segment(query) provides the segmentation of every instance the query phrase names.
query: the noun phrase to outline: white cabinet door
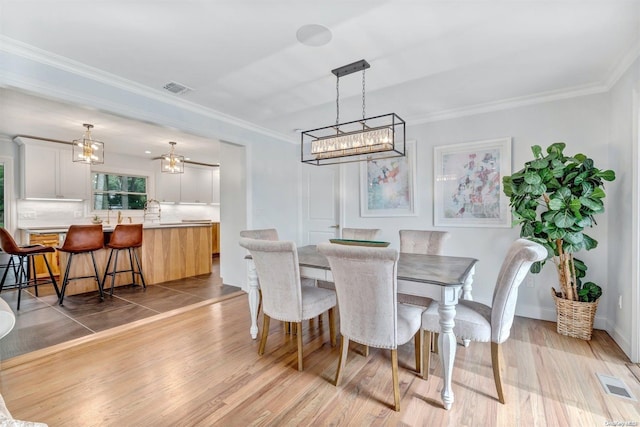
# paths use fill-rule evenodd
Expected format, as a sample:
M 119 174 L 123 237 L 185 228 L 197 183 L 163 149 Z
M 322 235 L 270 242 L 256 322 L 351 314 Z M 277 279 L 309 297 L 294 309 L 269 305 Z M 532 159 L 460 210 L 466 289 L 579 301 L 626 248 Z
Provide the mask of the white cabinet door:
M 184 173 L 181 177 L 180 194 L 180 201 L 184 203 L 213 203 L 213 172 L 211 167 L 185 166 Z
M 22 184 L 22 198 L 29 198 L 88 199 L 90 165 L 72 162 L 71 148 L 64 147 L 58 147 L 54 144 L 26 143 L 21 146 Z
M 156 199 L 161 202 L 167 202 L 176 203 L 180 202 L 180 188 L 181 174 L 174 174 L 158 172 L 156 174 L 155 187 Z
M 55 147 L 51 146 L 37 145 L 25 145 L 20 146 L 21 155 L 22 175 L 21 192 L 23 198 L 57 198 L 57 185 L 58 151 Z
M 90 171 L 91 168 L 89 164 L 72 161 L 72 149 L 61 148 L 58 152 L 58 179 L 58 190 L 59 196 L 69 199 L 88 199 L 90 193 L 89 189 Z

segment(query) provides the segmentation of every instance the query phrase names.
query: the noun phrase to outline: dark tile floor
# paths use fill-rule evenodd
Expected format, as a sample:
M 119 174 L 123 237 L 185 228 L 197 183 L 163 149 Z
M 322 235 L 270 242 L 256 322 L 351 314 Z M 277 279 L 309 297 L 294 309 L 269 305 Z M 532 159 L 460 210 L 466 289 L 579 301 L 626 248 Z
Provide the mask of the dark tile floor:
M 115 288 L 112 298 L 105 291 L 105 301 L 100 301 L 97 291 L 79 295 L 65 296 L 64 306 L 59 306 L 55 295 L 36 297 L 33 288 L 23 290 L 20 310 L 16 311 L 17 299 L 17 289 L 4 289 L 0 295 L 12 308 L 16 314 L 16 324 L 13 330 L 0 341 L 0 359 L 5 361 L 10 358 L 104 330 L 196 303 L 240 291 L 238 287 L 223 285 L 219 275 L 219 259 L 215 257 L 211 274 L 198 276 L 154 285 L 148 285 L 146 290 L 139 286 L 127 286 Z

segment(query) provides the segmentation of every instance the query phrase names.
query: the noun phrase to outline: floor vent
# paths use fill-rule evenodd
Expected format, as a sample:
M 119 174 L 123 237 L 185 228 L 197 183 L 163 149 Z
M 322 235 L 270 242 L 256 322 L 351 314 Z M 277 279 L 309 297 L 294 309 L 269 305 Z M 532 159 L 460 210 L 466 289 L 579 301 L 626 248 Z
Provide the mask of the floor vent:
M 615 396 L 635 401 L 637 400 L 630 390 L 623 381 L 617 378 L 597 373 L 597 376 L 606 393 Z
M 172 93 L 180 95 L 184 94 L 191 91 L 192 89 L 186 86 L 176 82 L 168 82 L 162 87 L 166 90 Z

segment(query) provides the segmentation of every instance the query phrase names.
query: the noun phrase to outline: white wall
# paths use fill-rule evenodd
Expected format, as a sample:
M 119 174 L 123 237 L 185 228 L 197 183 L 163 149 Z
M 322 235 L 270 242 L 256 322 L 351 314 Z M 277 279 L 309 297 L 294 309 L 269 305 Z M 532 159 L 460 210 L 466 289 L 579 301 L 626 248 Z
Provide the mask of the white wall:
M 634 99 L 640 92 L 640 59 L 637 59 L 610 91 L 610 112 L 611 128 L 608 147 L 612 167 L 616 172 L 617 180 L 606 188 L 609 197 L 607 201 L 609 228 L 608 238 L 610 242 L 608 256 L 609 279 L 605 290 L 610 297 L 600 303 L 599 310 L 605 307 L 609 315 L 608 331 L 627 355 L 632 355 L 633 311 L 640 308 L 634 305 L 633 285 L 636 287 L 636 298 L 638 284 L 635 270 L 639 261 L 633 246 L 639 244 L 632 232 L 638 213 L 631 200 L 637 200 L 638 194 L 632 194 L 633 189 L 639 191 L 633 180 L 634 176 L 633 171 L 638 169 L 638 111 L 634 111 Z M 635 362 L 640 358 L 640 354 L 635 354 Z M 620 299 L 623 307 L 617 306 Z M 635 253 L 636 259 L 631 258 Z
M 357 163 L 344 166 L 345 216 L 343 227 L 382 228 L 382 240 L 391 241 L 393 247 L 399 248 L 398 229 L 433 229 L 433 147 L 437 146 L 492 139 L 508 136 L 512 137 L 512 172 L 521 169 L 524 163 L 532 158 L 530 147 L 537 144 L 545 148 L 552 143 L 562 141 L 567 143 L 566 154 L 584 152 L 597 160 L 596 167 L 611 168 L 607 146 L 609 117 L 607 94 L 601 94 L 547 103 L 437 122 L 407 126 L 407 139 L 417 140 L 417 217 L 361 218 L 359 214 L 359 176 Z M 499 268 L 510 243 L 519 236 L 519 228 L 467 228 L 441 228 L 452 234 L 445 246 L 445 254 L 478 258 L 473 293 L 474 299 L 489 304 Z M 555 307 L 549 290 L 558 283 L 553 265 L 547 265 L 539 275 L 532 275 L 534 287 L 521 286 L 517 309 L 518 315 L 556 321 Z M 600 242 L 598 248 L 580 256 L 589 266 L 588 279 L 603 285 L 605 293 L 597 314 L 596 327 L 605 328 L 610 313 L 608 301 L 615 296 L 608 292 L 607 235 L 608 230 L 607 213 L 598 218 L 599 226 L 588 233 Z M 607 188 L 615 187 L 617 182 Z

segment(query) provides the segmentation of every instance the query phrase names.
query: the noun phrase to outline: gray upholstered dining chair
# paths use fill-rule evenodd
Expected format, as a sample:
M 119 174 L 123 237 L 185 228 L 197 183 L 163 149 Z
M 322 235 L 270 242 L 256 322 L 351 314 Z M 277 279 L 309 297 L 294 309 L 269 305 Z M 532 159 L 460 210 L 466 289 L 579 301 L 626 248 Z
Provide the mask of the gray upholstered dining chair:
M 250 238 L 260 240 L 278 241 L 279 239 L 278 234 L 276 229 L 256 229 L 252 230 L 242 230 L 240 233 L 240 237 Z
M 441 255 L 442 253 L 444 243 L 449 237 L 451 233 L 444 231 L 422 230 L 399 230 L 400 240 L 400 253 L 406 253 L 432 255 Z
M 544 260 L 547 256 L 547 251 L 542 245 L 525 239 L 519 239 L 512 243 L 500 269 L 494 290 L 491 308 L 479 302 L 460 300 L 456 308 L 454 334 L 458 337 L 480 342 L 491 342 L 491 353 L 493 372 L 498 398 L 501 403 L 505 403 L 503 389 L 500 374 L 501 344 L 509 338 L 511 328 L 513 323 L 519 286 L 525 277 L 533 262 Z M 438 303 L 434 301 L 424 312 L 422 316 L 422 328 L 426 331 L 425 342 L 429 342 L 431 333 L 440 331 L 438 308 Z M 430 352 L 425 350 L 423 377 L 428 378 Z
M 342 231 L 342 239 L 359 240 L 374 240 L 377 238 L 381 231 L 380 229 L 375 229 L 353 228 L 344 228 Z
M 262 293 L 263 316 L 263 329 L 259 349 L 259 356 L 264 354 L 271 318 L 285 322 L 295 323 L 297 327 L 298 363 L 298 370 L 303 371 L 303 355 L 302 322 L 328 311 L 329 315 L 330 337 L 331 345 L 336 346 L 335 316 L 336 296 L 335 291 L 318 287 L 301 285 L 297 249 L 294 242 L 261 240 L 242 237 L 238 243 L 250 252 L 258 274 Z
M 397 303 L 397 269 L 398 253 L 395 249 L 352 246 L 324 243 L 320 243 L 317 247 L 318 251 L 327 257 L 334 280 L 340 311 L 340 331 L 342 335 L 340 356 L 334 384 L 339 387 L 342 372 L 346 364 L 349 342 L 353 341 L 363 345 L 391 350 L 392 371 L 394 394 L 394 410 L 400 411 L 400 399 L 398 379 L 398 370 L 397 347 L 410 341 L 414 335 L 419 344 L 422 340 L 422 331 L 420 327 L 422 308 Z M 416 370 L 420 372 L 420 357 L 421 345 L 417 345 Z
M 449 232 L 443 231 L 421 230 L 399 230 L 400 240 L 400 252 L 404 253 L 430 255 L 441 255 L 444 243 L 450 236 Z M 414 296 L 399 293 L 398 298 L 399 302 L 426 307 L 432 302 L 432 299 L 424 297 Z

